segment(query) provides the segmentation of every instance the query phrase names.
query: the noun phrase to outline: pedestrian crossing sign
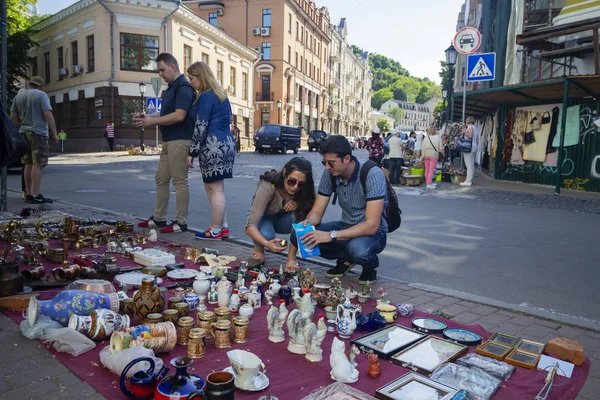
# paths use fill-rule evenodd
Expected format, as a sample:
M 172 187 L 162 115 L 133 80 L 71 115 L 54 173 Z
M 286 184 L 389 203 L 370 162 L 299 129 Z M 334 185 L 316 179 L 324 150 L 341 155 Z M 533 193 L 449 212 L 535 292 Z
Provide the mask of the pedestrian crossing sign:
M 146 112 L 149 114 L 153 114 L 157 112 L 159 112 L 160 114 L 162 103 L 162 99 L 150 98 L 146 98 L 146 105 L 145 103 L 146 108 Z
M 495 69 L 496 53 L 483 53 L 481 54 L 468 55 L 467 66 L 467 82 L 488 81 L 493 81 L 495 78 Z

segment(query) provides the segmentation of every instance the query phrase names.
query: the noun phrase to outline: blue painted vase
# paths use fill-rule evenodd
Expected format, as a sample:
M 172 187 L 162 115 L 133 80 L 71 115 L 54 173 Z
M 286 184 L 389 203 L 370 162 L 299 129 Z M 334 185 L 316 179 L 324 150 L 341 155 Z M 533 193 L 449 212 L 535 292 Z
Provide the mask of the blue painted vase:
M 109 309 L 118 314 L 119 308 L 119 301 L 117 293 L 101 294 L 80 290 L 67 290 L 60 293 L 51 300 L 41 301 L 34 297 L 31 297 L 27 312 L 27 318 L 30 325 L 33 326 L 42 314 L 60 323 L 64 326 L 67 326 L 71 315 L 89 316 L 95 309 Z

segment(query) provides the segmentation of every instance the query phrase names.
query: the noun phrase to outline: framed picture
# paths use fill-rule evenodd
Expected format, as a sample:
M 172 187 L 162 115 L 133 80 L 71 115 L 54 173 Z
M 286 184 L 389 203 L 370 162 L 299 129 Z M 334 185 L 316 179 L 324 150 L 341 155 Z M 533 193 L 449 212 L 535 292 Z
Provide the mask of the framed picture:
M 513 348 L 499 343 L 493 342 L 492 343 L 491 339 L 474 349 L 476 353 L 498 360 L 503 360 Z
M 430 336 L 425 339 L 416 343 L 392 356 L 392 362 L 404 367 L 423 374 L 428 375 L 439 366 L 447 362 L 451 362 L 468 351 L 468 347 L 460 344 L 451 342 L 434 336 Z
M 322 388 L 311 393 L 301 400 L 375 400 L 376 398 L 359 390 L 339 382 L 336 382 L 326 387 Z
M 489 339 L 489 341 L 502 344 L 509 347 L 514 347 L 520 339 L 519 337 L 518 337 L 497 332 Z
M 387 400 L 450 400 L 457 392 L 456 390 L 444 385 L 431 380 L 426 377 L 411 372 L 376 390 L 376 399 Z
M 412 319 L 412 327 L 419 331 L 430 334 L 436 334 L 441 333 L 447 328 L 447 324 L 441 321 L 431 318 L 420 317 Z
M 443 336 L 444 338 L 454 342 L 469 346 L 477 345 L 481 343 L 481 336 L 475 332 L 466 329 L 454 328 L 450 328 L 443 331 Z
M 524 351 L 517 348 L 515 348 L 505 357 L 504 361 L 513 365 L 519 366 L 528 369 L 535 369 L 538 363 L 541 356 L 540 354 L 535 354 Z
M 523 339 L 520 339 L 515 346 L 515 348 L 531 353 L 538 354 L 542 354 L 544 350 L 545 346 L 545 344 L 537 342 L 527 340 Z
M 351 343 L 355 344 L 359 349 L 370 350 L 377 354 L 383 359 L 389 359 L 391 355 L 425 338 L 428 335 L 399 325 L 391 325 L 384 328 L 361 337 L 351 341 Z

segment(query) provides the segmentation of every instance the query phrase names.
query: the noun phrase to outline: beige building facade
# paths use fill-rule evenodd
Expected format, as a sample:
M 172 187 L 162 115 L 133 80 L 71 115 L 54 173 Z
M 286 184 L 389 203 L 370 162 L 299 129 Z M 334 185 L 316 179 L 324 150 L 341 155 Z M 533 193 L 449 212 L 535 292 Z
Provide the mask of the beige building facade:
M 66 151 L 97 151 L 109 149 L 103 136 L 107 121 L 115 123 L 115 144 L 139 145 L 142 135 L 141 131 L 132 126 L 132 115 L 142 110 L 141 81 L 146 84 L 145 97 L 156 97 L 150 80 L 158 76 L 154 59 L 160 52 L 170 52 L 177 58 L 182 72 L 194 61 L 207 61 L 228 92 L 235 121 L 241 131 L 242 146 L 248 147 L 252 142 L 253 110 L 253 90 L 252 67 L 259 54 L 199 17 L 184 5 L 177 6 L 174 2 L 151 0 L 141 1 L 81 0 L 36 25 L 34 39 L 40 46 L 30 49 L 32 59 L 31 74 L 42 76 L 47 82 L 44 88 L 50 98 L 58 128 L 64 129 L 68 135 Z M 142 134 L 145 145 L 155 145 L 155 129 L 149 129 Z M 163 83 L 161 94 L 168 87 Z
M 394 126 L 404 131 L 425 131 L 428 127 L 432 125 L 433 120 L 432 115 L 432 110 L 425 104 L 414 103 L 397 100 L 390 100 L 382 104 L 379 112 L 386 113 L 393 108 L 400 108 L 402 111 L 402 118 L 398 121 L 396 121 Z
M 347 41 L 347 20 L 343 17 L 338 25 L 331 24 L 329 28 L 331 37 L 329 67 L 329 104 L 327 112 L 328 122 L 327 127 L 331 132 L 349 137 L 364 136 L 368 134 L 370 130 L 369 115 L 371 111 L 372 81 L 372 76 L 368 66 L 368 53 L 364 53 L 360 56 L 356 56 Z
M 328 103 L 328 48 L 330 41 L 328 34 L 329 14 L 326 8 L 318 8 L 313 1 L 303 0 L 258 0 L 246 1 L 242 0 L 200 1 L 195 0 L 183 3 L 207 21 L 239 41 L 261 53 L 261 58 L 255 67 L 253 76 L 255 89 L 254 98 L 254 130 L 267 123 L 303 126 L 305 134 L 314 129 L 323 129 L 326 123 L 326 112 Z

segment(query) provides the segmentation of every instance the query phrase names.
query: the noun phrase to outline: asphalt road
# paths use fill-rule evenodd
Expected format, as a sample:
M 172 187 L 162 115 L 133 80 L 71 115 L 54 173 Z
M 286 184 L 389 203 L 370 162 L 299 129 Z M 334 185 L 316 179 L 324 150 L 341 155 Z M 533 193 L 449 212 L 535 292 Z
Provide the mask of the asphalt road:
M 474 200 L 403 195 L 399 197 L 403 213 L 402 228 L 388 236 L 388 244 L 381 256 L 380 275 L 411 283 L 418 283 L 456 291 L 510 304 L 524 306 L 594 321 L 600 321 L 600 251 L 598 230 L 600 216 L 563 210 L 536 208 Z M 94 155 L 67 155 L 53 158 L 44 174 L 42 187 L 44 195 L 66 201 L 146 217 L 152 215 L 155 202 L 154 172 L 159 157 L 138 157 L 121 155 L 98 154 Z M 234 179 L 226 181 L 228 219 L 234 236 L 244 237 L 244 224 L 259 174 L 272 168 L 281 168 L 293 155 L 290 151 L 288 155 L 243 153 L 236 159 Z M 210 211 L 201 178 L 196 168 L 190 175 L 191 194 L 189 226 L 203 229 L 210 224 Z M 300 154 L 312 160 L 317 183 L 323 170 L 318 154 L 304 151 Z M 329 206 L 324 220 L 339 219 L 340 208 Z M 9 188 L 20 189 L 19 175 L 9 175 Z M 361 159 L 367 159 L 366 151 L 360 150 L 355 153 Z M 174 192 L 169 217 L 174 218 Z

